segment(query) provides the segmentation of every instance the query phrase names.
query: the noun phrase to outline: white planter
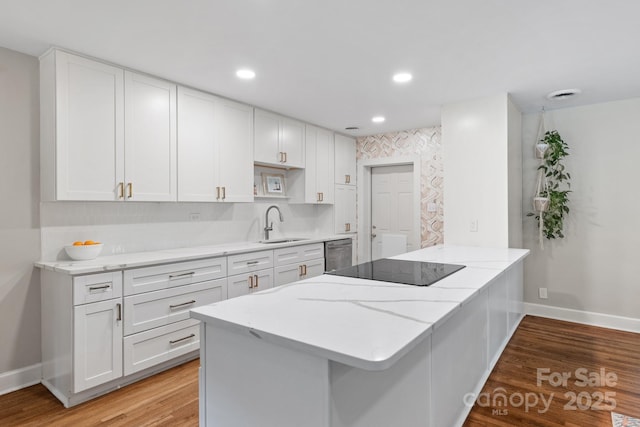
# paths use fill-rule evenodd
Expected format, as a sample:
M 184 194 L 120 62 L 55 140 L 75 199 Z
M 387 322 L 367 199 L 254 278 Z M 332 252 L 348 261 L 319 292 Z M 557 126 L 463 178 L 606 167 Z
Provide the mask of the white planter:
M 534 197 L 533 202 L 533 206 L 535 211 L 540 212 L 546 212 L 549 208 L 550 199 L 547 197 Z
M 545 154 L 549 146 L 548 144 L 544 143 L 537 143 L 535 147 L 535 154 L 537 159 L 543 159 Z

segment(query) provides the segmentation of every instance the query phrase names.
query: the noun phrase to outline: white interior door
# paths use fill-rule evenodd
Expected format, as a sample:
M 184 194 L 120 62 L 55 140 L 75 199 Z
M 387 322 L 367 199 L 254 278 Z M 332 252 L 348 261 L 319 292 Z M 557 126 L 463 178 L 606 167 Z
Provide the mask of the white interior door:
M 414 230 L 413 185 L 413 165 L 401 165 L 399 166 L 388 166 L 371 168 L 371 217 L 372 221 L 371 238 L 371 260 L 383 258 L 418 249 L 418 230 Z

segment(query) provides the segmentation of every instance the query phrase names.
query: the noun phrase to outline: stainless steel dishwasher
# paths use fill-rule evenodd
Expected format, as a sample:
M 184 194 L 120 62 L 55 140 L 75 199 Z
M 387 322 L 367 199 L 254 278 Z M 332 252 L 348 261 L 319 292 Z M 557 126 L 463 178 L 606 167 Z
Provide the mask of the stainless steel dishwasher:
M 328 272 L 350 267 L 352 266 L 352 239 L 350 238 L 343 239 L 325 242 L 325 271 Z

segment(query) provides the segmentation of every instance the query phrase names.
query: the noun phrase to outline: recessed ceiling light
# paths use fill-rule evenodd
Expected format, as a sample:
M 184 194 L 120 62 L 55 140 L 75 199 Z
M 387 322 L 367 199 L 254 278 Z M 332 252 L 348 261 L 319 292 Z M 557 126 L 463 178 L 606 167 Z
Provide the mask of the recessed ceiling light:
M 385 121 L 385 117 L 381 116 L 376 116 L 372 118 L 372 122 L 377 123 L 381 123 Z
M 410 73 L 402 72 L 398 73 L 393 76 L 393 80 L 397 83 L 404 83 L 408 82 L 412 80 L 412 76 Z
M 560 90 L 554 91 L 548 94 L 547 98 L 551 100 L 561 100 L 569 98 L 577 95 L 581 93 L 581 89 L 563 89 L 565 90 Z
M 255 78 L 255 74 L 256 75 L 254 71 L 249 69 L 241 69 L 237 70 L 236 75 L 238 78 L 245 79 L 251 79 Z

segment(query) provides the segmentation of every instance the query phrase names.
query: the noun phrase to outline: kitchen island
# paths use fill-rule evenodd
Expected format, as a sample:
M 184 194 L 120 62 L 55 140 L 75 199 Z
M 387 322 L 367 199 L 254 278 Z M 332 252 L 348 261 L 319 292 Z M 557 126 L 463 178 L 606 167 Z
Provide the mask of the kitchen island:
M 393 257 L 397 259 L 465 265 L 463 269 L 427 287 L 325 275 L 238 298 L 192 309 L 191 316 L 201 321 L 200 421 L 205 426 L 340 427 L 379 426 L 453 426 L 462 424 L 470 408 L 465 395 L 479 390 L 522 317 L 522 264 L 528 250 L 442 246 L 436 246 Z

